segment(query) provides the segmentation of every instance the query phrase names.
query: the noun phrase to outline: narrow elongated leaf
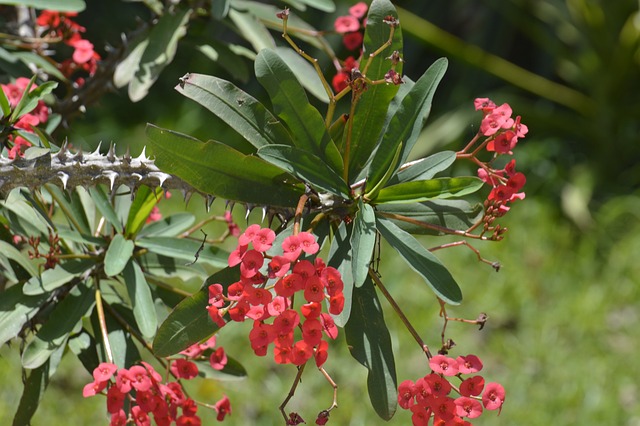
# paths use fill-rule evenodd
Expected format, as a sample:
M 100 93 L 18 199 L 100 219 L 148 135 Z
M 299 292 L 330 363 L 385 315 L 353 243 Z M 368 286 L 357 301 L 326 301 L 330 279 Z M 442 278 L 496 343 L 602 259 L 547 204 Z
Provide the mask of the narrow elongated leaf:
M 195 361 L 198 366 L 199 376 L 209 379 L 213 379 L 219 381 L 233 381 L 245 379 L 248 373 L 241 363 L 236 359 L 227 355 L 227 363 L 222 370 L 216 370 L 212 368 L 208 359 L 212 350 L 208 350 L 203 354 L 208 360 Z
M 458 305 L 462 300 L 462 293 L 457 283 L 443 264 L 431 253 L 426 249 L 412 236 L 404 231 L 387 219 L 377 216 L 377 227 L 379 231 L 391 246 L 397 250 L 399 254 L 403 257 L 409 266 L 420 275 L 439 298 L 448 303 L 454 305 Z
M 445 170 L 452 165 L 456 158 L 455 152 L 451 151 L 442 151 L 422 159 L 408 167 L 400 171 L 388 181 L 388 185 L 394 185 L 398 183 L 419 180 L 428 180 L 434 177 L 438 173 Z
M 395 413 L 397 406 L 397 379 L 390 335 L 385 323 L 381 305 L 377 297 L 371 277 L 367 277 L 363 285 L 359 288 L 354 289 L 352 311 L 349 321 L 345 327 L 346 338 L 351 354 L 357 361 L 368 369 L 367 384 L 371 403 L 376 412 L 382 419 L 387 420 L 391 419 Z
M 311 7 L 327 13 L 331 13 L 335 11 L 335 3 L 331 0 L 298 0 L 302 3 L 307 5 Z
M 28 260 L 29 259 L 13 246 L 8 243 L 4 241 L 0 240 L 0 252 L 9 259 L 15 262 L 23 268 L 29 275 L 34 276 L 39 275 L 36 267 Z
M 100 361 L 96 351 L 97 347 L 97 343 L 91 334 L 87 330 L 83 328 L 81 332 L 70 337 L 67 343 L 68 348 L 72 351 L 81 362 L 85 368 L 87 372 L 92 373 L 95 368 L 99 365 Z
M 31 369 L 36 368 L 42 365 L 48 360 L 52 353 L 65 344 L 69 335 L 84 315 L 85 316 L 95 303 L 91 286 L 87 283 L 82 283 L 73 289 L 53 310 L 44 324 L 40 329 L 33 340 L 29 342 L 24 351 L 22 357 L 22 364 L 24 368 Z
M 340 327 L 344 327 L 350 317 L 352 306 L 352 295 L 354 284 L 352 262 L 352 257 L 351 236 L 353 232 L 353 225 L 348 226 L 343 222 L 341 222 L 333 237 L 330 247 L 328 257 L 328 265 L 334 267 L 340 272 L 344 286 L 343 294 L 345 298 L 345 304 L 342 312 L 338 315 L 333 316 L 335 323 Z
M 304 181 L 320 189 L 345 198 L 349 198 L 349 188 L 342 178 L 335 171 L 330 168 L 318 157 L 308 151 L 285 145 L 270 145 L 259 149 L 257 154 L 266 161 L 287 171 L 302 181 Z
M 139 247 L 143 247 L 154 253 L 176 259 L 183 260 L 183 263 L 191 263 L 196 261 L 196 254 L 198 254 L 197 262 L 205 263 L 219 268 L 223 268 L 227 265 L 229 253 L 216 247 L 210 246 L 206 246 L 200 251 L 201 245 L 201 241 L 180 238 L 166 237 L 145 237 L 137 240 L 136 243 Z
M 376 210 L 381 213 L 385 213 L 403 216 L 417 222 L 425 224 L 427 226 L 421 226 L 416 223 L 411 223 L 404 221 L 391 219 L 395 224 L 408 233 L 413 234 L 444 235 L 443 229 L 461 230 L 463 231 L 468 229 L 482 217 L 484 209 L 481 203 L 470 205 L 466 200 L 434 200 L 421 203 L 401 204 L 384 204 L 376 206 Z
M 120 88 L 126 86 L 132 81 L 140 67 L 140 61 L 145 51 L 149 44 L 149 28 L 147 28 L 130 41 L 129 42 L 123 60 L 119 62 L 114 71 L 113 80 L 115 87 Z
M 0 346 L 16 336 L 27 322 L 37 314 L 42 303 L 47 299 L 48 295 L 44 294 L 33 296 L 24 295 L 20 286 L 13 286 L 8 289 L 0 293 Z
M 25 382 L 23 392 L 16 412 L 13 419 L 13 426 L 19 426 L 31 424 L 31 420 L 37 409 L 47 387 L 49 383 L 49 375 L 50 367 L 48 361 L 39 367 L 32 370 Z
M 351 262 L 354 282 L 356 287 L 360 287 L 364 282 L 368 274 L 369 267 L 375 244 L 377 234 L 375 220 L 375 214 L 373 208 L 368 204 L 363 203 L 361 198 L 359 201 L 359 209 L 354 220 L 353 231 L 350 239 L 352 248 L 353 258 Z
M 149 286 L 139 265 L 131 258 L 124 269 L 123 275 L 129 297 L 132 304 L 134 317 L 143 336 L 150 339 L 155 334 L 157 327 L 157 319 L 155 307 L 152 295 Z
M 115 211 L 107 195 L 102 186 L 95 186 L 90 188 L 89 187 L 89 192 L 98 210 L 104 217 L 113 227 L 116 231 L 121 232 L 124 230 Z
M 250 43 L 256 52 L 260 52 L 261 50 L 275 47 L 275 41 L 263 23 L 249 11 L 241 11 L 234 9 L 230 9 L 228 15 L 230 19 L 231 19 L 238 29 L 240 34 Z
M 67 12 L 79 12 L 85 9 L 86 5 L 84 0 L 0 0 L 0 4 L 6 4 L 11 5 L 32 7 L 38 9 L 42 9 Z
M 21 117 L 32 111 L 37 105 L 38 101 L 42 99 L 46 95 L 52 92 L 57 87 L 58 83 L 52 81 L 43 83 L 34 89 L 30 90 L 31 85 L 27 86 L 20 100 L 12 112 L 9 121 L 13 123 L 15 122 Z M 32 84 L 35 80 L 35 76 L 31 80 Z
M 75 192 L 72 193 L 70 199 L 62 189 L 54 185 L 46 185 L 47 191 L 48 191 L 65 214 L 66 219 L 71 225 L 75 229 L 82 234 L 88 235 L 92 234 L 91 229 L 87 220 L 87 216 L 80 201 L 80 200 Z
M 117 234 L 112 240 L 106 252 L 104 260 L 104 271 L 106 275 L 110 277 L 121 273 L 131 258 L 135 247 L 134 242 L 125 238 L 122 234 Z
M 120 368 L 128 368 L 142 358 L 129 331 L 124 329 L 122 325 L 115 319 L 111 313 L 111 309 L 115 310 L 117 314 L 135 329 L 136 324 L 131 310 L 115 301 L 113 297 L 103 293 L 104 302 L 108 303 L 109 308 L 105 309 L 105 318 L 107 333 L 113 356 L 113 362 Z M 101 332 L 97 331 L 96 338 L 96 351 L 101 356 L 106 353 Z M 91 316 L 91 323 L 94 330 L 100 330 L 100 325 L 96 309 Z M 105 357 L 100 360 L 105 361 Z
M 146 236 L 171 237 L 175 236 L 187 230 L 195 221 L 195 216 L 190 213 L 177 213 L 146 225 L 137 235 L 139 239 Z
M 293 142 L 297 147 L 315 154 L 327 163 L 337 174 L 341 175 L 343 168 L 342 159 L 335 144 L 331 139 L 322 117 L 318 110 L 311 105 L 303 88 L 286 62 L 274 49 L 264 49 L 256 56 L 255 67 L 256 77 L 269 94 L 276 114 L 286 123 L 293 137 Z
M 325 88 L 314 66 L 292 49 L 288 47 L 276 47 L 275 50 L 278 54 L 278 55 L 284 59 L 298 79 L 301 85 L 311 94 L 318 99 L 325 103 L 329 103 L 329 97 Z
M 211 0 L 211 13 L 214 18 L 218 20 L 224 19 L 227 15 L 229 11 L 230 5 L 230 0 Z
M 293 144 L 291 137 L 282 123 L 267 109 L 253 97 L 229 82 L 216 77 L 190 73 L 181 78 L 180 84 L 175 87 L 177 91 L 205 107 L 229 125 L 256 148 L 271 144 Z
M 245 155 L 221 143 L 214 141 L 203 143 L 191 137 L 153 126 L 147 125 L 147 133 L 156 158 L 156 163 L 160 168 L 181 178 L 202 192 L 230 200 L 265 205 L 284 206 L 295 206 L 304 189 L 291 175 L 259 158 Z
M 434 63 L 412 87 L 410 91 L 404 97 L 401 104 L 383 133 L 382 139 L 377 148 L 368 173 L 367 184 L 373 186 L 379 182 L 389 167 L 395 167 L 396 170 L 406 159 L 414 145 L 430 113 L 432 100 L 437 86 L 441 80 L 447 68 L 447 61 L 444 57 Z M 391 164 L 398 148 L 402 143 L 402 150 L 399 163 Z
M 0 90 L 0 112 L 2 113 L 2 117 L 7 117 L 9 116 L 11 112 L 11 108 L 10 103 L 5 93 L 4 94 L 4 90 Z
M 4 210 L 3 214 L 9 219 L 11 229 L 15 232 L 24 235 L 38 236 L 39 235 L 46 236 L 48 232 L 47 222 L 42 217 L 29 203 L 28 204 L 18 187 L 10 192 L 5 201 L 0 204 L 0 209 Z
M 79 277 L 85 273 L 88 269 L 95 265 L 95 260 L 89 259 L 70 259 L 59 264 L 54 268 L 43 271 L 40 276 L 34 276 L 25 283 L 22 290 L 25 295 L 38 295 L 49 292 L 70 282 L 75 278 Z
M 357 180 L 360 173 L 367 163 L 378 141 L 386 117 L 387 107 L 398 90 L 398 86 L 382 84 L 368 87 L 367 91 L 363 93 L 357 105 L 353 119 L 353 128 L 351 133 L 349 171 L 349 185 Z M 398 17 L 395 8 L 389 0 L 373 0 L 368 11 L 364 40 L 364 57 L 375 51 L 389 39 L 390 26 L 382 21 L 388 16 Z M 402 39 L 401 28 L 397 26 L 391 45 L 375 57 L 360 65 L 361 70 L 368 66 L 366 76 L 372 80 L 382 79 L 391 67 L 388 58 L 395 50 L 402 52 Z M 402 74 L 402 62 L 396 65 L 396 72 Z
M 202 288 L 192 296 L 186 298 L 175 307 L 159 328 L 153 343 L 154 355 L 162 357 L 170 356 L 185 349 L 194 343 L 204 339 L 216 331 L 218 327 L 211 319 L 206 308 L 208 304 L 208 285 L 216 283 L 220 283 L 225 287 L 238 280 L 239 275 L 238 268 L 225 268 L 209 277 Z
M 479 179 L 475 177 L 455 177 L 453 178 L 439 178 L 427 180 L 404 182 L 381 189 L 378 195 L 373 202 L 376 204 L 395 203 L 405 203 L 420 202 L 435 199 L 440 199 L 454 197 L 458 197 L 472 193 L 478 190 L 483 186 L 483 182 Z
M 158 203 L 163 192 L 162 188 L 157 188 L 152 190 L 146 186 L 143 186 L 138 189 L 133 202 L 130 207 L 125 227 L 126 233 L 125 235 L 130 238 L 136 236 L 145 224 L 148 217 L 154 207 Z
M 148 43 L 140 59 L 138 68 L 128 87 L 128 93 L 131 100 L 136 102 L 144 98 L 147 94 L 150 88 L 155 82 L 162 71 L 168 64 L 172 62 L 176 52 L 179 39 L 183 37 L 186 33 L 191 10 L 187 8 L 177 10 L 176 14 L 166 13 L 160 17 L 158 22 L 152 29 L 148 38 Z

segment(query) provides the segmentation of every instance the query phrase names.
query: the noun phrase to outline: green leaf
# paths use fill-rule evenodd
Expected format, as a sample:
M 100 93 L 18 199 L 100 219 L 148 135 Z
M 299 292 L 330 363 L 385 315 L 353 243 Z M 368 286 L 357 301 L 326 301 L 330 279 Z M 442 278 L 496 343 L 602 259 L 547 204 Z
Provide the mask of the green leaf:
M 31 369 L 36 368 L 44 364 L 49 358 L 53 352 L 65 344 L 70 334 L 82 318 L 92 309 L 95 302 L 93 295 L 92 287 L 86 282 L 76 287 L 54 308 L 46 322 L 39 330 L 35 337 L 27 345 L 22 355 L 22 364 L 24 368 Z
M 107 276 L 110 277 L 120 274 L 124 269 L 127 264 L 132 257 L 135 246 L 134 242 L 125 238 L 122 234 L 116 234 L 109 245 L 104 258 L 104 271 Z
M 113 206 L 102 186 L 94 186 L 89 188 L 89 192 L 98 210 L 104 217 L 113 227 L 116 231 L 121 232 L 123 231 L 123 227 Z
M 60 188 L 54 185 L 47 185 L 46 188 L 60 208 L 63 212 L 68 222 L 80 233 L 86 235 L 92 235 L 91 229 L 87 220 L 87 216 L 80 200 L 76 192 L 71 193 L 70 197 Z
M 23 392 L 15 415 L 13 419 L 13 426 L 21 426 L 31 424 L 31 420 L 37 409 L 47 387 L 49 383 L 50 371 L 50 366 L 48 361 L 41 366 L 32 370 L 25 382 Z
M 211 0 L 211 13 L 214 18 L 218 20 L 221 20 L 225 18 L 229 12 L 230 4 L 230 0 Z
M 124 269 L 123 276 L 126 286 L 128 294 L 132 304 L 134 317 L 143 336 L 149 339 L 155 334 L 157 327 L 157 317 L 153 298 L 149 286 L 141 269 L 137 262 L 131 258 Z
M 204 193 L 235 201 L 264 205 L 294 207 L 305 189 L 295 179 L 278 168 L 259 158 L 245 155 L 219 142 L 211 141 L 204 143 L 185 135 L 148 125 L 147 133 L 156 158 L 156 164 L 162 169 L 179 177 Z
M 185 263 L 193 263 L 196 259 L 196 254 L 200 249 L 201 245 L 201 241 L 189 239 L 169 237 L 147 237 L 141 238 L 136 241 L 137 246 L 148 249 L 151 252 L 176 259 L 184 260 Z M 217 247 L 206 245 L 204 249 L 200 251 L 197 261 L 198 263 L 202 262 L 220 268 L 227 266 L 229 253 Z
M 70 336 L 70 337 L 67 343 L 68 348 L 72 351 L 81 362 L 85 368 L 87 372 L 92 373 L 95 368 L 99 365 L 100 361 L 96 351 L 97 347 L 97 343 L 91 334 L 87 330 L 83 328 L 80 333 Z
M 162 188 L 156 188 L 153 190 L 146 186 L 141 186 L 136 193 L 134 200 L 129 210 L 128 216 L 125 229 L 126 231 L 125 235 L 130 238 L 135 237 L 145 224 L 148 217 L 154 207 L 159 201 L 163 193 Z
M 299 0 L 300 2 L 318 10 L 328 13 L 333 13 L 335 10 L 335 3 L 331 0 Z
M 84 10 L 86 6 L 84 0 L 0 0 L 0 4 L 6 4 L 11 5 L 32 7 L 38 9 L 42 9 L 69 12 L 79 12 Z
M 138 262 L 145 272 L 155 277 L 176 277 L 184 282 L 196 277 L 205 279 L 208 274 L 200 263 L 192 264 L 194 258 L 189 262 L 171 257 L 157 254 L 152 252 L 149 252 L 137 258 Z
M 24 295 L 20 286 L 15 285 L 0 293 L 0 347 L 13 338 L 17 336 L 25 324 L 33 318 L 39 311 L 40 307 L 48 297 L 47 293 L 36 296 L 32 296 Z
M 389 185 L 393 185 L 398 183 L 419 180 L 429 180 L 438 173 L 447 169 L 456 161 L 456 153 L 452 151 L 442 151 L 425 158 L 417 160 L 410 166 L 400 171 L 388 181 Z
M 166 13 L 160 17 L 159 21 L 150 31 L 148 39 L 148 44 L 144 50 L 134 76 L 129 85 L 128 92 L 130 99 L 134 102 L 141 100 L 146 96 L 150 88 L 155 82 L 162 71 L 168 64 L 172 62 L 176 52 L 179 39 L 183 37 L 186 33 L 191 10 L 187 8 L 183 9 L 179 9 L 175 14 Z
M 95 260 L 91 259 L 69 259 L 57 265 L 55 268 L 43 271 L 41 275 L 33 277 L 26 282 L 22 288 L 23 294 L 32 296 L 47 293 L 68 283 L 74 279 L 82 275 L 95 265 Z
M 388 169 L 393 166 L 395 171 L 406 159 L 414 145 L 430 113 L 432 100 L 436 89 L 447 68 L 447 61 L 444 57 L 434 63 L 412 87 L 410 91 L 403 97 L 401 104 L 387 126 L 378 145 L 368 172 L 367 184 L 372 186 L 378 183 Z M 402 152 L 399 163 L 393 164 L 393 159 L 397 153 L 397 149 L 402 144 Z
M 147 236 L 152 237 L 173 237 L 187 230 L 195 221 L 195 216 L 190 213 L 177 213 L 154 222 L 147 225 L 138 232 L 137 236 L 140 238 Z
M 2 117 L 8 117 L 11 113 L 11 108 L 10 103 L 4 91 L 5 90 L 0 90 L 0 112 L 2 113 Z
M 204 378 L 211 379 L 218 381 L 232 381 L 241 380 L 247 377 L 247 373 L 246 370 L 241 363 L 227 354 L 227 363 L 222 370 L 216 370 L 212 368 L 210 362 L 208 360 L 195 361 L 198 366 L 199 376 Z M 207 350 L 203 355 L 208 358 L 213 350 Z
M 37 105 L 38 101 L 42 99 L 46 95 L 52 92 L 57 87 L 58 83 L 56 82 L 47 82 L 43 83 L 34 89 L 30 90 L 35 80 L 35 75 L 26 87 L 20 100 L 13 111 L 9 119 L 11 123 L 17 122 L 19 118 L 32 111 Z
M 276 47 L 275 50 L 280 57 L 287 63 L 300 83 L 308 92 L 321 101 L 325 103 L 329 103 L 329 97 L 321 80 L 316 70 L 312 64 L 292 49 L 288 47 Z
M 39 211 L 33 208 L 30 204 L 25 201 L 25 197 L 20 189 L 16 188 L 10 192 L 5 201 L 0 204 L 0 209 L 5 210 L 4 215 L 9 219 L 11 228 L 14 232 L 22 235 L 39 236 L 47 236 L 48 232 L 47 221 L 45 221 Z
M 140 360 L 141 356 L 135 344 L 129 331 L 124 329 L 120 322 L 116 320 L 109 309 L 105 309 L 105 319 L 109 343 L 113 354 L 113 362 L 120 368 L 128 368 L 132 365 Z M 108 294 L 103 293 L 103 298 L 116 313 L 128 324 L 135 330 L 135 321 L 131 310 L 114 301 Z M 97 314 L 96 309 L 91 316 L 91 323 L 94 330 L 96 330 L 96 350 L 98 354 L 106 354 L 105 350 Z M 100 287 L 105 288 L 103 280 Z M 100 360 L 106 361 L 105 357 Z M 120 298 L 119 295 L 114 297 Z
M 285 127 L 275 116 L 253 97 L 229 82 L 216 77 L 189 73 L 182 78 L 176 90 L 185 96 L 204 106 L 230 126 L 254 146 L 258 148 L 271 144 L 293 144 L 291 137 Z
M 356 214 L 353 227 L 353 232 L 350 239 L 353 257 L 351 263 L 354 283 L 356 287 L 360 287 L 364 282 L 368 274 L 370 263 L 376 241 L 377 233 L 375 223 L 375 213 L 372 207 L 368 204 L 363 203 L 361 198 L 359 201 L 359 210 Z
M 478 190 L 483 186 L 483 182 L 479 178 L 473 177 L 456 177 L 452 178 L 439 178 L 427 180 L 404 182 L 381 189 L 376 198 L 372 201 L 374 204 L 395 203 L 403 203 L 420 202 L 438 198 L 443 198 L 458 197 L 472 193 Z
M 255 57 L 255 53 L 245 47 L 222 42 L 214 40 L 208 40 L 208 44 L 201 44 L 196 47 L 197 50 L 221 67 L 237 81 L 247 83 L 253 74 L 250 75 L 249 67 L 244 57 L 248 55 L 252 61 Z
M 238 33 L 250 43 L 256 52 L 260 52 L 261 50 L 275 47 L 275 41 L 263 23 L 258 20 L 257 17 L 248 11 L 240 11 L 236 9 L 230 9 L 228 15 L 238 29 Z
M 457 283 L 443 264 L 430 252 L 426 249 L 412 236 L 404 231 L 387 219 L 378 216 L 377 221 L 377 228 L 381 234 L 387 241 L 405 260 L 410 267 L 420 275 L 439 298 L 448 303 L 454 305 L 458 305 L 462 300 L 462 293 Z
M 351 135 L 349 169 L 349 183 L 356 181 L 367 163 L 380 137 L 388 107 L 398 90 L 398 86 L 394 85 L 379 84 L 369 87 L 360 97 L 353 116 L 353 126 Z M 371 4 L 367 17 L 364 39 L 364 51 L 368 53 L 376 51 L 380 47 L 389 39 L 390 26 L 383 22 L 384 18 L 390 15 L 397 18 L 397 13 L 391 2 L 387 0 L 374 0 Z M 395 31 L 391 45 L 372 59 L 368 60 L 369 67 L 365 75 L 372 80 L 382 79 L 390 68 L 390 62 L 385 58 L 390 56 L 392 52 L 396 51 L 402 52 L 402 36 L 400 26 Z M 396 70 L 400 75 L 402 72 L 402 62 L 396 66 Z M 360 63 L 360 69 L 364 69 L 367 63 Z
M 56 66 L 54 61 L 50 61 L 48 57 L 31 51 L 19 51 L 12 54 L 31 69 L 38 69 L 39 72 L 59 80 L 62 82 L 69 83 L 68 78 Z
M 256 58 L 255 65 L 256 77 L 269 94 L 275 112 L 287 125 L 294 139 L 294 143 L 297 147 L 315 154 L 327 163 L 337 174 L 341 175 L 343 170 L 342 159 L 335 144 L 331 139 L 323 118 L 317 109 L 310 104 L 305 91 L 284 59 L 280 57 L 277 51 L 270 49 L 263 49 Z
M 26 255 L 24 255 L 12 245 L 4 241 L 0 240 L 0 252 L 9 259 L 12 260 L 22 267 L 29 275 L 34 276 L 38 275 L 38 271 L 34 265 L 27 259 Z
M 331 243 L 327 260 L 327 264 L 335 268 L 340 272 L 344 286 L 343 293 L 345 300 L 345 304 L 342 312 L 338 315 L 334 315 L 333 318 L 337 326 L 344 327 L 349 319 L 351 312 L 352 295 L 354 284 L 352 262 L 352 257 L 351 236 L 353 232 L 353 225 L 348 226 L 342 221 L 334 234 Z
M 395 413 L 397 406 L 397 381 L 390 335 L 384 320 L 384 315 L 371 278 L 367 277 L 363 285 L 354 290 L 351 316 L 345 327 L 346 338 L 351 354 L 357 361 L 368 369 L 367 384 L 371 403 L 377 414 L 384 420 L 390 420 Z
M 220 283 L 225 287 L 238 280 L 239 275 L 238 268 L 225 268 L 209 277 L 202 288 L 192 296 L 186 298 L 175 307 L 159 328 L 153 343 L 153 351 L 156 356 L 165 357 L 173 355 L 180 352 L 193 344 L 206 338 L 215 332 L 219 328 L 211 319 L 206 308 L 208 304 L 208 285 L 215 283 Z
M 305 150 L 285 145 L 269 145 L 259 149 L 257 153 L 260 157 L 272 164 L 292 174 L 300 180 L 308 183 L 315 187 L 346 199 L 349 198 L 349 188 L 342 178 L 333 170 L 326 165 L 322 160 L 315 155 Z
M 408 233 L 413 234 L 444 235 L 443 229 L 449 229 L 465 231 L 478 221 L 482 217 L 484 210 L 482 204 L 478 203 L 472 206 L 466 200 L 434 200 L 422 203 L 400 204 L 383 204 L 375 207 L 378 212 L 400 215 L 421 223 L 433 226 L 420 226 L 414 223 L 409 223 L 405 221 L 392 219 L 392 222 Z
M 113 76 L 113 81 L 116 88 L 121 88 L 127 85 L 132 81 L 140 67 L 140 62 L 145 51 L 149 43 L 149 28 L 145 28 L 142 32 L 129 41 L 122 59 L 115 68 Z

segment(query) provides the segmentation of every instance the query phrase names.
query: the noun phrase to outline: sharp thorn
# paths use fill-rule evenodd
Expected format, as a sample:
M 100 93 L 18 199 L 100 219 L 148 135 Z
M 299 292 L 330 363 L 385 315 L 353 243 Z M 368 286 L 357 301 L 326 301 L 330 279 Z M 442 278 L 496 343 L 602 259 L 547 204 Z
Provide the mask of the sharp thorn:
M 115 143 L 112 142 L 110 145 L 109 150 L 107 154 L 107 158 L 109 162 L 114 163 L 116 160 L 117 159 L 115 153 Z

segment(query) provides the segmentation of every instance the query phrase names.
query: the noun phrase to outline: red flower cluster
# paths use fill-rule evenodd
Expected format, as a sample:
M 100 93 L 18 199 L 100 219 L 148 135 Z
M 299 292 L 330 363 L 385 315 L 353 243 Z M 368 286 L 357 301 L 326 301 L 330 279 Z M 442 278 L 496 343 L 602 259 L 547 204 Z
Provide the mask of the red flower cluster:
M 163 383 L 161 375 L 148 363 L 142 361 L 142 365 L 135 365 L 128 369 L 118 369 L 116 365 L 109 363 L 101 363 L 93 372 L 94 381 L 86 385 L 83 390 L 83 396 L 87 397 L 102 393 L 106 388 L 107 410 L 111 415 L 110 426 L 124 426 L 132 422 L 137 426 L 147 426 L 151 424 L 150 413 L 158 426 L 167 426 L 175 422 L 179 426 L 199 426 L 201 421 L 197 414 L 197 405 L 193 400 L 185 396 L 182 386 L 179 382 L 173 382 Z M 178 362 L 172 365 L 171 369 L 177 377 L 188 379 L 197 375 L 197 366 L 193 375 L 193 367 Z M 231 412 L 228 398 L 225 396 L 214 405 L 218 413 L 218 420 L 222 420 L 226 414 Z M 129 413 L 124 412 L 125 399 L 128 399 L 130 409 Z M 178 408 L 182 412 L 178 416 Z M 195 365 L 184 360 L 177 360 L 186 362 Z
M 506 154 L 511 155 L 519 139 L 524 137 L 528 131 L 527 126 L 521 123 L 521 117 L 512 118 L 512 108 L 506 103 L 498 106 L 488 98 L 478 98 L 474 100 L 475 110 L 482 110 L 484 114 L 480 127 L 480 133 L 488 138 L 484 141 L 487 151 L 494 152 L 498 155 Z M 493 188 L 487 199 L 488 216 L 497 217 L 504 215 L 509 209 L 507 203 L 525 198 L 525 193 L 520 191 L 526 182 L 526 178 L 524 174 L 515 171 L 515 160 L 511 160 L 504 169 L 494 169 L 487 166 L 478 169 L 478 177 Z
M 209 288 L 209 315 L 220 328 L 226 324 L 223 315 L 228 314 L 231 320 L 241 322 L 248 318 L 254 321 L 249 337 L 252 348 L 257 356 L 265 356 L 270 344 L 274 343 L 274 358 L 277 363 L 301 365 L 313 357 L 319 368 L 327 359 L 328 342 L 322 338 L 326 335 L 333 340 L 337 337 L 338 330 L 330 314 L 338 315 L 344 308 L 343 284 L 340 273 L 334 268 L 326 266 L 320 257 L 314 260 L 300 259 L 301 254 L 314 255 L 320 249 L 315 237 L 306 231 L 285 238 L 281 246 L 281 254 L 268 255 L 276 235 L 270 228 L 262 228 L 258 225 L 251 225 L 239 237 L 238 247 L 229 256 L 229 267 L 239 265 L 240 280 L 230 285 L 225 294 L 221 284 L 212 284 Z M 292 308 L 294 295 L 300 292 L 306 302 L 299 307 L 299 311 Z M 295 329 L 300 329 L 302 338 L 296 340 Z M 328 313 L 322 312 L 325 299 L 328 303 Z
M 29 133 L 33 133 L 33 127 L 37 126 L 46 122 L 49 116 L 49 109 L 41 99 L 35 109 L 29 113 L 22 116 L 13 126 L 17 129 L 21 129 Z M 30 80 L 24 77 L 20 77 L 12 84 L 1 85 L 2 89 L 10 103 L 10 106 L 13 110 L 17 105 L 24 94 Z M 9 139 L 14 144 L 8 153 L 9 158 L 12 159 L 24 155 L 25 150 L 32 145 L 28 140 L 20 136 L 9 135 Z M 30 91 L 35 89 L 38 86 L 34 84 L 30 87 Z
M 71 18 L 77 16 L 77 12 L 62 12 L 46 10 L 37 18 L 36 22 L 51 37 L 59 38 L 66 44 L 74 48 L 72 58 L 67 59 L 58 65 L 62 73 L 69 78 L 77 71 L 81 70 L 87 72 L 90 76 L 94 75 L 97 69 L 97 63 L 100 59 L 100 55 L 94 51 L 94 47 L 92 43 L 82 37 L 81 33 L 87 32 L 85 28 L 75 22 Z M 81 78 L 75 81 L 80 85 L 85 81 Z
M 357 69 L 359 65 L 357 61 L 353 56 L 350 56 L 345 59 L 339 72 L 333 77 L 332 82 L 332 86 L 335 92 L 338 93 L 345 89 L 349 84 L 351 77 L 351 73 L 353 69 Z
M 412 411 L 412 421 L 414 426 L 426 426 L 433 417 L 433 425 L 472 425 L 463 418 L 473 419 L 480 416 L 484 409 L 490 410 L 501 409 L 505 396 L 504 388 L 499 383 L 491 383 L 485 384 L 483 376 L 477 375 L 462 379 L 462 374 L 473 374 L 479 372 L 483 366 L 479 358 L 474 355 L 460 356 L 456 359 L 451 358 L 444 355 L 435 355 L 428 361 L 432 372 L 414 382 L 409 379 L 401 383 L 398 390 L 398 402 L 401 407 Z M 457 389 L 445 377 L 458 376 L 462 381 Z M 452 389 L 461 396 L 455 398 L 450 396 Z
M 334 23 L 334 27 L 337 33 L 343 34 L 343 43 L 348 50 L 355 50 L 361 48 L 363 40 L 363 35 L 360 29 L 364 26 L 365 16 L 369 6 L 364 2 L 360 2 L 349 8 L 349 15 L 337 17 Z

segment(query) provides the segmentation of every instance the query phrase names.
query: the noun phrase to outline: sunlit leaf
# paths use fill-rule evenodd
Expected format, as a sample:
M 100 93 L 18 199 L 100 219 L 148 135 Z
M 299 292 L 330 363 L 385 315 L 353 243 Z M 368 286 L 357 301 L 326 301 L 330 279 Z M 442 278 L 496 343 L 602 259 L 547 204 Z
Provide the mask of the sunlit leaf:
M 354 289 L 351 315 L 345 327 L 346 338 L 351 354 L 357 361 L 368 369 L 367 386 L 371 403 L 376 412 L 382 419 L 387 420 L 391 419 L 395 413 L 397 406 L 397 382 L 394 358 L 389 331 L 385 323 L 381 305 L 376 294 L 374 284 L 368 276 L 363 285 Z
M 196 254 L 197 256 L 197 262 L 205 263 L 217 267 L 226 267 L 229 253 L 217 247 L 206 245 L 201 251 L 202 242 L 197 240 L 169 237 L 145 237 L 137 240 L 136 243 L 139 247 L 143 247 L 154 253 L 176 259 L 181 259 L 185 264 L 196 262 Z
M 119 232 L 122 232 L 123 229 L 116 212 L 112 205 L 112 204 L 102 186 L 95 186 L 90 188 L 89 187 L 89 192 L 94 202 L 96 207 L 104 217 L 113 227 L 113 228 Z
M 441 151 L 430 156 L 416 161 L 410 166 L 405 169 L 401 170 L 389 180 L 388 184 L 393 185 L 398 183 L 419 180 L 428 180 L 433 178 L 438 173 L 445 170 L 451 166 L 456 159 L 456 154 L 452 151 Z
M 364 282 L 368 274 L 369 267 L 375 244 L 377 235 L 375 220 L 375 214 L 373 208 L 368 204 L 363 203 L 361 198 L 359 201 L 359 210 L 356 214 L 353 227 L 353 232 L 350 239 L 353 257 L 351 261 L 354 283 L 356 287 L 360 287 Z
M 162 188 L 156 188 L 153 190 L 146 186 L 142 186 L 137 191 L 133 202 L 130 207 L 125 229 L 127 237 L 133 237 L 140 231 L 145 224 L 149 215 L 160 199 L 163 193 Z
M 237 360 L 227 354 L 227 363 L 222 370 L 216 370 L 212 368 L 208 360 L 200 361 L 196 361 L 198 368 L 200 377 L 217 380 L 218 381 L 230 381 L 241 380 L 247 377 L 247 372 L 243 365 Z M 204 356 L 207 357 L 211 351 L 210 349 L 209 351 L 205 351 Z
M 69 12 L 79 12 L 85 9 L 86 5 L 84 0 L 0 0 L 0 4 L 32 7 L 38 9 L 42 9 Z
M 139 328 L 145 338 L 151 338 L 155 334 L 157 327 L 157 317 L 153 298 L 149 286 L 141 269 L 137 262 L 130 258 L 124 269 L 123 276 L 129 297 L 131 301 L 133 309 L 133 313 Z
M 261 50 L 275 47 L 275 43 L 270 33 L 261 21 L 249 11 L 241 11 L 234 9 L 230 9 L 228 15 L 229 17 L 238 29 L 240 34 L 251 44 L 256 52 L 260 52 Z
M 116 234 L 112 240 L 106 252 L 104 259 L 104 271 L 106 275 L 110 277 L 121 273 L 131 258 L 135 245 L 133 241 L 127 239 L 121 234 Z
M 43 271 L 41 275 L 34 276 L 25 283 L 22 288 L 23 293 L 27 295 L 37 295 L 47 293 L 72 281 L 73 279 L 81 276 L 89 269 L 95 265 L 95 260 L 91 259 L 68 259 L 55 266 L 54 268 Z
M 195 221 L 195 216 L 190 213 L 177 213 L 170 216 L 162 218 L 160 220 L 150 223 L 140 230 L 137 235 L 139 239 L 146 236 L 155 237 L 173 237 L 187 230 Z
M 377 196 L 373 202 L 374 204 L 397 203 L 405 203 L 420 202 L 435 199 L 458 197 L 472 193 L 478 190 L 483 186 L 483 182 L 479 178 L 473 177 L 455 177 L 453 178 L 439 178 L 427 180 L 404 182 L 381 189 Z
M 0 293 L 0 346 L 4 345 L 4 343 L 17 336 L 25 324 L 33 318 L 38 312 L 43 302 L 48 298 L 48 294 L 42 294 L 35 296 L 30 296 L 23 294 L 22 289 L 18 286 L 13 286 Z

